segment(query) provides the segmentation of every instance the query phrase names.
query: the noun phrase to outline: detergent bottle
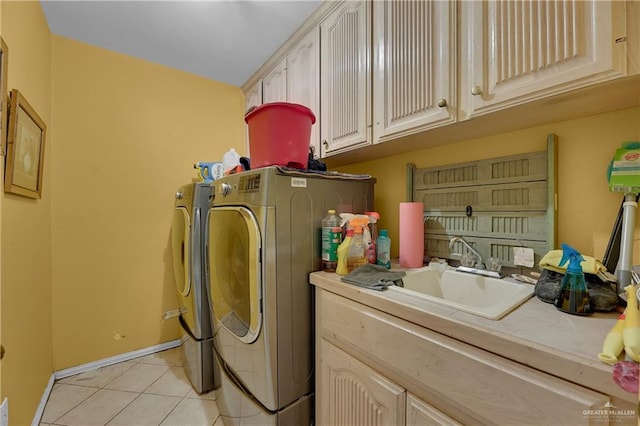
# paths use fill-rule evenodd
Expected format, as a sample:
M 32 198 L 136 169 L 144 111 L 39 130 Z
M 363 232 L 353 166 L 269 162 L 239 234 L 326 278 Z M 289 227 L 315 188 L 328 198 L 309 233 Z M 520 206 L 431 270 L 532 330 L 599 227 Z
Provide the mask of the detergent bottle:
M 223 155 L 222 165 L 223 163 L 224 172 L 227 174 L 232 170 L 236 168 L 240 163 L 240 155 L 236 152 L 234 148 L 233 147 Z
M 222 169 L 222 164 L 217 162 L 198 162 L 194 164 L 194 168 L 198 170 L 200 177 L 201 181 L 206 182 L 212 182 L 217 179 L 223 176 Z
M 562 244 L 563 255 L 559 264 L 560 267 L 569 262 L 567 269 L 562 282 L 559 296 L 554 305 L 560 310 L 571 314 L 584 315 L 588 315 L 592 313 L 588 289 L 580 263 L 584 260 L 580 253 L 572 247 L 566 244 Z

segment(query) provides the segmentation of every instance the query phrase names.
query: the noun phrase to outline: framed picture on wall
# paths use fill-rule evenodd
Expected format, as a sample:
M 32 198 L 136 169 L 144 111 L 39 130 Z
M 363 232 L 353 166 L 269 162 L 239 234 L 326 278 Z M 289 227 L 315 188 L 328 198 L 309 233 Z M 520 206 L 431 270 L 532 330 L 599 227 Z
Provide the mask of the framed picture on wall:
M 8 106 L 7 80 L 8 62 L 8 48 L 3 39 L 0 36 L 0 155 L 4 156 L 6 154 L 7 138 L 7 128 Z
M 32 198 L 41 198 L 42 190 L 44 154 L 46 131 L 46 126 L 44 122 L 16 88 L 11 91 L 8 124 L 7 150 L 4 191 Z

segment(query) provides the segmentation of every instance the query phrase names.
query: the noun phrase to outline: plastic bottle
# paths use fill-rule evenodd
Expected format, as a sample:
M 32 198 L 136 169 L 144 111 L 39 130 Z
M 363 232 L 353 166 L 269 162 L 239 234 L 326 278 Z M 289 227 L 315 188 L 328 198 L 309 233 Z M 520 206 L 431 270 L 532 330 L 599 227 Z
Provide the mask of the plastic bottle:
M 356 268 L 367 263 L 366 252 L 367 246 L 364 240 L 364 229 L 368 223 L 368 218 L 360 219 L 362 218 L 355 218 L 348 225 L 353 228 L 353 239 L 350 244 L 348 257 L 347 260 L 347 265 L 349 272 L 350 272 Z
M 232 169 L 240 164 L 240 155 L 236 152 L 234 148 L 233 147 L 223 155 L 223 167 L 225 172 Z
M 322 262 L 323 270 L 329 272 L 335 272 L 337 265 L 337 250 L 342 240 L 342 230 L 340 224 L 340 217 L 337 215 L 335 210 L 328 210 L 328 214 L 322 221 Z
M 555 306 L 560 310 L 571 314 L 584 315 L 588 315 L 592 313 L 589 294 L 580 262 L 584 260 L 577 250 L 566 244 L 562 244 L 563 254 L 562 258 L 559 264 L 561 266 L 568 262 L 569 263 L 561 285 L 560 295 L 556 301 Z
M 370 240 L 366 252 L 366 256 L 368 263 L 372 264 L 376 264 L 377 239 L 378 237 L 377 222 L 380 218 L 379 213 L 375 212 L 367 212 L 365 213 L 369 218 L 368 228 L 370 234 L 369 236 Z M 366 234 L 365 237 L 366 240 Z
M 376 264 L 384 266 L 389 269 L 391 267 L 390 256 L 390 250 L 391 240 L 388 235 L 388 231 L 386 229 L 382 229 L 377 239 L 377 247 Z
M 337 262 L 336 273 L 340 275 L 345 275 L 349 273 L 348 264 L 348 257 L 352 239 L 354 232 L 352 228 L 348 228 L 345 238 L 339 246 L 337 250 L 337 256 L 338 260 Z

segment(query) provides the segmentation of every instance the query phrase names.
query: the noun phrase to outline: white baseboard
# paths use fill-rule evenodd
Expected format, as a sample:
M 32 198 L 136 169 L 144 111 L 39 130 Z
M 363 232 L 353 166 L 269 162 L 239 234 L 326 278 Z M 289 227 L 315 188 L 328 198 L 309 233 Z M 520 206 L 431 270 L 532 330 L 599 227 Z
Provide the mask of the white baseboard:
M 103 367 L 159 352 L 180 346 L 182 342 L 181 338 L 171 341 L 134 351 L 92 362 L 54 372 L 51 376 L 42 397 L 33 419 L 32 426 L 37 426 L 40 422 L 47 402 L 51 393 L 55 381 L 64 378 Z
M 51 393 L 53 386 L 55 382 L 55 374 L 51 374 L 49 381 L 41 399 L 38 407 L 35 414 L 32 422 L 32 426 L 38 426 L 42 418 L 46 404 Z
M 180 338 L 172 341 L 134 351 L 118 355 L 82 365 L 61 370 L 54 372 L 55 378 L 57 380 L 81 373 L 114 364 L 126 361 L 154 353 L 162 351 L 180 346 L 181 342 Z

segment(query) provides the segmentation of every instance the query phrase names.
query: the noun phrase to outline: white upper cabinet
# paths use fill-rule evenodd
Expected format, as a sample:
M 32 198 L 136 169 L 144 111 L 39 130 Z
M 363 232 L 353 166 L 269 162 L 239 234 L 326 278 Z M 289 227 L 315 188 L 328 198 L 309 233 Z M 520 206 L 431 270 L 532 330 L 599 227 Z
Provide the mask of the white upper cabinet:
M 263 103 L 280 102 L 287 102 L 287 63 L 286 59 L 282 59 L 262 80 L 263 88 Z
M 461 1 L 461 100 L 460 119 L 467 118 L 565 92 L 622 76 L 626 73 L 624 2 L 591 0 L 525 1 L 500 0 L 496 1 Z
M 370 37 L 371 1 L 345 1 L 320 23 L 321 45 L 321 146 L 322 157 L 371 144 L 371 108 Z
M 259 81 L 253 85 L 250 89 L 245 92 L 245 111 L 251 108 L 262 104 L 262 83 L 263 82 Z
M 316 122 L 312 126 L 310 143 L 317 158 L 320 154 L 320 111 L 319 86 L 320 82 L 319 45 L 319 29 L 315 26 L 287 55 L 287 60 L 288 102 L 300 104 L 310 108 L 316 117 Z
M 262 104 L 262 81 L 260 80 L 249 88 L 245 93 L 245 113 L 250 109 L 254 107 L 258 106 Z M 245 150 L 246 156 L 250 157 L 250 152 L 248 132 L 248 125 L 245 125 L 246 134 L 245 141 Z
M 374 144 L 409 132 L 414 132 L 454 122 L 456 115 L 456 70 L 455 66 L 456 52 L 456 2 L 414 0 L 402 1 L 373 1 L 373 27 L 374 53 L 373 58 Z

